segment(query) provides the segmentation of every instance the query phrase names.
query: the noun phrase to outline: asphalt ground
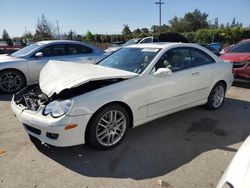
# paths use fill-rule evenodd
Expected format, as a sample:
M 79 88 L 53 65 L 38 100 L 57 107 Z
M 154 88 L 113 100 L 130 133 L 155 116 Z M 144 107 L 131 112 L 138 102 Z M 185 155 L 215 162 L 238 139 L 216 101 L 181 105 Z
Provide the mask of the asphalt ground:
M 13 114 L 10 108 L 11 95 L 0 95 L 0 187 L 7 188 L 52 187 L 80 187 L 82 188 L 103 187 L 107 188 L 126 187 L 132 188 L 137 187 L 149 188 L 153 187 L 198 188 L 210 188 L 215 187 L 227 166 L 242 143 L 250 133 L 250 87 L 246 84 L 238 84 L 231 88 L 227 94 L 224 104 L 218 111 L 210 111 L 201 107 L 197 107 L 173 114 L 130 130 L 122 144 L 112 150 L 104 151 L 97 151 L 85 145 L 63 148 L 54 147 L 46 145 L 42 145 L 38 140 L 31 140 Z M 162 185 L 157 184 L 157 180 L 162 180 Z

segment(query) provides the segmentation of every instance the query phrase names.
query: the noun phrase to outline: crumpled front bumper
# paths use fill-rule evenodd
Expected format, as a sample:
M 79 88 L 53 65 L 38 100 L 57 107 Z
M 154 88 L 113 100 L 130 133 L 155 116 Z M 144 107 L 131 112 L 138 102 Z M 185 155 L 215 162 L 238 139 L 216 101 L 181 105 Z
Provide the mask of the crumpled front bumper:
M 25 107 L 16 104 L 12 98 L 11 104 L 11 108 L 18 120 L 23 124 L 25 129 L 27 133 L 37 138 L 42 142 L 47 143 L 51 145 L 63 147 L 77 145 L 85 143 L 85 132 L 87 124 L 92 114 L 88 114 L 79 116 L 74 116 L 64 115 L 58 118 L 54 118 L 49 115 L 46 116 L 42 114 L 43 109 L 42 108 L 37 111 L 33 111 L 25 109 Z M 77 124 L 76 128 L 65 130 L 65 126 L 70 124 Z M 50 133 L 58 135 L 58 138 L 55 139 L 48 136 Z

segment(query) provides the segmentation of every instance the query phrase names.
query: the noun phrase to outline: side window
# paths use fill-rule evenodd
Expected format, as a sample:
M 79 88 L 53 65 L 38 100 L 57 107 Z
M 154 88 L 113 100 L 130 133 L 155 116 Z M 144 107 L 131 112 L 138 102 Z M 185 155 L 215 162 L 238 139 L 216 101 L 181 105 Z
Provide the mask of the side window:
M 215 62 L 209 55 L 202 51 L 197 49 L 191 48 L 190 47 L 190 51 L 192 58 L 192 66 L 197 66 L 209 64 Z
M 53 45 L 52 48 L 52 54 L 50 55 L 55 56 L 62 56 L 67 55 L 65 45 L 61 44 L 57 45 Z
M 93 50 L 92 49 L 82 45 L 74 44 L 69 44 L 68 46 L 67 44 L 68 50 L 68 55 L 73 55 L 88 54 L 93 53 Z
M 43 57 L 59 56 L 62 56 L 67 55 L 66 52 L 65 45 L 61 44 L 57 45 L 53 45 L 46 47 L 41 50 L 39 50 L 43 53 Z
M 186 48 L 176 48 L 168 51 L 164 54 L 156 64 L 155 66 L 155 70 L 159 69 L 160 68 L 168 68 L 174 72 L 175 71 L 182 70 L 190 67 L 191 65 L 191 57 L 188 49 Z
M 47 46 L 49 47 L 46 47 L 39 51 L 43 53 L 43 57 L 48 57 L 52 56 L 52 46 Z
M 145 43 L 151 43 L 152 42 L 152 38 L 146 38 L 140 42 L 140 44 Z

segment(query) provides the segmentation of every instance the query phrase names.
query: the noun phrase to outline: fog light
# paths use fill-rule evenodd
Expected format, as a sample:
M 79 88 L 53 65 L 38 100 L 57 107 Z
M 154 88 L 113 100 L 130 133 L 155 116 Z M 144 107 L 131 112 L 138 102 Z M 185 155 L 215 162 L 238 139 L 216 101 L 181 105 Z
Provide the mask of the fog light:
M 58 139 L 59 135 L 60 134 L 52 133 L 47 132 L 46 135 L 47 137 L 55 140 L 56 139 Z

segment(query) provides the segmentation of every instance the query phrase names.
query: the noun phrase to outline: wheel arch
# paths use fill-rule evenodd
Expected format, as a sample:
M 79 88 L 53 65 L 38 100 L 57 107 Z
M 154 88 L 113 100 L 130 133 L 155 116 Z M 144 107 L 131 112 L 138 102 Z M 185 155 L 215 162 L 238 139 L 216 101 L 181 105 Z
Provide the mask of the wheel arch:
M 0 73 L 2 73 L 2 72 L 10 70 L 19 72 L 24 78 L 25 80 L 25 85 L 27 85 L 27 79 L 25 75 L 21 70 L 14 68 L 7 68 L 0 70 Z
M 87 136 L 86 134 L 89 126 L 90 126 L 93 119 L 98 112 L 107 106 L 112 104 L 116 104 L 120 105 L 126 109 L 130 117 L 129 129 L 130 128 L 134 127 L 133 126 L 133 119 L 134 119 L 132 110 L 128 104 L 124 102 L 120 101 L 114 101 L 107 103 L 103 105 L 93 114 L 92 115 L 87 124 L 85 131 L 85 142 L 86 140 L 86 136 Z
M 221 80 L 217 82 L 216 83 L 214 86 L 219 83 L 222 83 L 225 87 L 225 92 L 227 89 L 227 84 L 225 80 Z

